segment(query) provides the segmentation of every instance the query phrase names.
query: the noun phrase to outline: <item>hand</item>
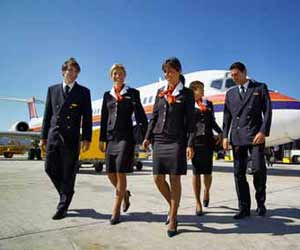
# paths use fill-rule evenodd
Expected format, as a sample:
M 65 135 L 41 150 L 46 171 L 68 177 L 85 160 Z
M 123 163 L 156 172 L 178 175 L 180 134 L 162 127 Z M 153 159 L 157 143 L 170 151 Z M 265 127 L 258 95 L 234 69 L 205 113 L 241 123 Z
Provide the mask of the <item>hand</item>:
M 146 139 L 145 139 L 142 144 L 142 146 L 144 150 L 148 150 L 150 144 L 150 140 Z
M 41 139 L 39 145 L 42 151 L 42 152 L 46 152 L 46 150 L 47 140 L 45 139 Z
M 228 138 L 223 138 L 223 149 L 226 151 L 230 150 L 229 149 L 229 143 Z
M 98 145 L 100 151 L 103 152 L 105 152 L 105 142 L 100 141 L 99 143 L 99 147 Z
M 221 144 L 222 140 L 223 139 L 222 134 L 221 134 L 214 136 L 216 146 L 217 145 Z
M 90 142 L 86 140 L 85 140 L 81 142 L 81 148 L 82 152 L 85 152 L 89 150 L 90 146 Z
M 187 159 L 190 160 L 194 157 L 194 149 L 191 147 L 187 147 L 186 152 Z
M 258 133 L 257 133 L 253 141 L 253 143 L 254 145 L 261 144 L 265 143 L 265 134 L 261 132 L 260 132 Z

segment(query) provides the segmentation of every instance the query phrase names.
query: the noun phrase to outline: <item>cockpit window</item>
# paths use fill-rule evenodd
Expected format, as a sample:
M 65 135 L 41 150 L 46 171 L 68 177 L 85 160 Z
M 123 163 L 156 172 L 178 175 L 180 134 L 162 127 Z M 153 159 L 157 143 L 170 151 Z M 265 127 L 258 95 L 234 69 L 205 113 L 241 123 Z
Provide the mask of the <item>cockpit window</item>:
M 225 86 L 226 90 L 227 89 L 231 87 L 236 85 L 232 79 L 231 78 L 227 78 L 229 79 L 226 79 Z
M 223 80 L 224 79 L 218 79 L 220 80 L 216 80 L 212 81 L 211 86 L 212 88 L 221 89 L 222 88 Z

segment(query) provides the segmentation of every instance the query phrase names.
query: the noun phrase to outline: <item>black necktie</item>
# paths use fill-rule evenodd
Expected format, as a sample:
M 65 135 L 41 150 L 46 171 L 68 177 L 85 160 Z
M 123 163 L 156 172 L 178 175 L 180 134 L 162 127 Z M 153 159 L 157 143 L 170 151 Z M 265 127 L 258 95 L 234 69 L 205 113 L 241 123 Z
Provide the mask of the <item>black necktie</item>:
M 239 88 L 241 89 L 240 93 L 241 97 L 241 99 L 244 99 L 245 95 L 245 87 L 243 85 Z
M 65 93 L 66 97 L 67 97 L 70 91 L 70 88 L 67 84 L 65 87 Z

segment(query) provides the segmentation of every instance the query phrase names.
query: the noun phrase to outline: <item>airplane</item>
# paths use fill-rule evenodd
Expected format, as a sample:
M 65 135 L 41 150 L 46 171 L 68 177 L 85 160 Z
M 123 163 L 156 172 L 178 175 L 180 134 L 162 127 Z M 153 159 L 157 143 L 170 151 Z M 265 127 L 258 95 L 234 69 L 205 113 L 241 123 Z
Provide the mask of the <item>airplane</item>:
M 297 128 L 300 123 L 300 100 L 288 96 L 273 90 L 269 90 L 270 97 L 272 102 L 273 112 L 273 116 L 270 135 L 266 140 L 266 147 L 284 144 L 296 140 L 300 138 L 300 130 Z M 235 85 L 228 70 L 203 70 L 184 74 L 186 81 L 186 87 L 191 82 L 195 80 L 199 80 L 205 84 L 205 98 L 213 102 L 216 120 L 220 127 L 222 127 L 223 117 L 223 112 L 225 96 L 227 90 Z M 101 111 L 102 99 L 92 101 L 93 117 L 93 131 L 91 147 L 89 151 L 80 154 L 80 160 L 85 161 L 92 160 L 95 165 L 95 169 L 102 170 L 102 163 L 105 155 L 98 150 L 98 139 L 100 131 Z M 30 115 L 30 119 L 29 123 L 21 121 L 13 125 L 13 130 L 16 135 L 28 134 L 38 139 L 42 123 L 42 117 L 38 117 L 34 106 L 35 102 L 31 102 L 29 106 Z M 160 88 L 167 82 L 161 79 L 157 82 L 147 84 L 137 88 L 140 91 L 141 101 L 148 118 L 151 119 L 156 92 Z M 5 133 L 0 132 L 0 136 Z
M 16 98 L 12 97 L 0 97 L 0 100 L 4 101 L 8 101 L 19 102 L 28 104 L 29 116 L 29 122 L 23 121 L 19 121 L 13 124 L 9 130 L 4 132 L 0 132 L 0 155 L 4 155 L 5 158 L 12 158 L 14 154 L 25 154 L 28 150 L 28 159 L 32 160 L 33 158 L 41 159 L 41 153 L 38 143 L 40 132 L 31 130 L 36 124 L 42 124 L 42 118 L 38 116 L 37 110 L 35 104 L 44 104 L 44 101 L 37 99 L 33 97 L 29 99 Z

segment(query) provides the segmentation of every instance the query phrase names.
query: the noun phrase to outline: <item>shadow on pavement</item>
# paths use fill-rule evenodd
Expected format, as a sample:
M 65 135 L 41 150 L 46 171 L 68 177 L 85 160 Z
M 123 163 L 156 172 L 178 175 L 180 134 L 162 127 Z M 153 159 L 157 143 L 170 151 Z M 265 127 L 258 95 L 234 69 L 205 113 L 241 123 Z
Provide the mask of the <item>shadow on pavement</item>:
M 281 208 L 268 210 L 267 215 L 263 217 L 256 216 L 255 212 L 252 211 L 251 217 L 241 220 L 234 220 L 232 217 L 236 211 L 236 209 L 224 206 L 218 207 L 228 211 L 212 212 L 206 212 L 204 216 L 198 217 L 194 215 L 178 215 L 178 233 L 201 233 L 201 232 L 217 234 L 269 234 L 278 236 L 292 234 L 300 234 L 300 229 L 299 221 L 300 217 L 300 209 L 294 208 Z M 133 212 L 121 217 L 121 221 L 124 223 L 129 222 L 133 222 L 164 223 L 166 219 L 166 214 L 154 214 L 150 212 Z M 93 209 L 73 209 L 69 211 L 68 217 L 84 217 L 105 220 L 109 220 L 112 214 L 105 214 L 99 213 Z M 223 228 L 215 228 L 216 224 L 221 224 Z M 186 229 L 181 227 L 193 227 L 196 229 Z M 297 225 L 292 225 L 296 222 L 299 224 Z

